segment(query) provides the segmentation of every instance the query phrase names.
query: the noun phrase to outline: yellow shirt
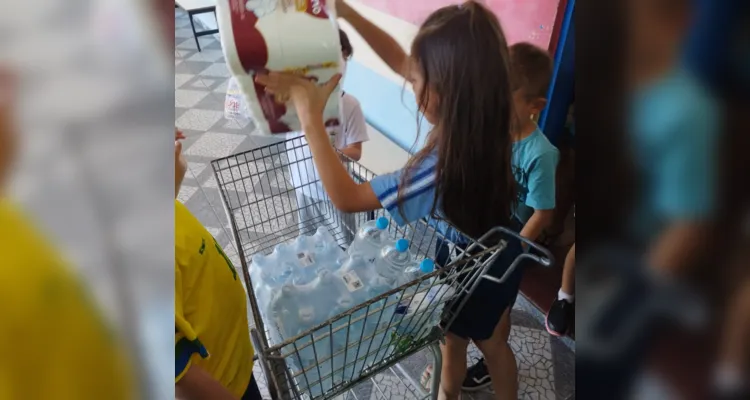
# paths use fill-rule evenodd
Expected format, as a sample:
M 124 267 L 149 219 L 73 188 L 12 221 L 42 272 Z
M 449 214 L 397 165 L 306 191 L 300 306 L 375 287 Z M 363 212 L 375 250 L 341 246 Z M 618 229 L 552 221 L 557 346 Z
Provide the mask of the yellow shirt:
M 30 219 L 7 200 L 0 199 L 0 355 L 0 399 L 59 399 L 63 400 L 114 399 L 130 400 L 134 393 L 132 376 L 123 349 L 103 320 L 82 286 L 54 248 L 33 226 Z
M 238 274 L 232 263 L 212 236 L 184 205 L 175 200 L 175 351 L 176 381 L 180 380 L 190 365 L 198 365 L 239 398 L 243 395 L 250 381 L 253 362 L 253 348 L 250 340 L 247 313 L 247 296 Z

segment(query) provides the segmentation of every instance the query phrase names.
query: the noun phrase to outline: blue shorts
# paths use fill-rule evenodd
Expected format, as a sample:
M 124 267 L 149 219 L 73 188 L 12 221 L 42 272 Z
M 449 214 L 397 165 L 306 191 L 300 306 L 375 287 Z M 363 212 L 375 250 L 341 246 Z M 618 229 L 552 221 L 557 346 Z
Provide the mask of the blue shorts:
M 524 263 L 521 263 L 502 285 L 485 279 L 481 279 L 476 289 L 460 311 L 448 330 L 461 338 L 475 340 L 486 340 L 491 337 L 505 310 L 513 307 L 520 289 Z M 488 271 L 490 275 L 499 278 L 505 273 L 512 263 L 523 251 L 520 240 L 504 236 L 503 238 L 508 240 L 508 245 L 500 254 Z M 436 259 L 438 265 L 444 266 L 450 261 L 448 246 L 443 246 L 440 239 L 437 244 L 439 249 Z M 516 232 L 520 231 L 520 223 L 515 220 L 513 228 Z M 456 307 L 464 300 L 462 299 L 453 303 Z

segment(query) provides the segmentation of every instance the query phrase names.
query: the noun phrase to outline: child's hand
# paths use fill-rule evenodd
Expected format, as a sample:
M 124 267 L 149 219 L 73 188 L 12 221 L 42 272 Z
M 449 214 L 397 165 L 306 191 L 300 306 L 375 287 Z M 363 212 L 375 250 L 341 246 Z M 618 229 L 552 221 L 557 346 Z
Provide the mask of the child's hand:
M 322 117 L 324 109 L 329 98 L 341 79 L 341 74 L 337 74 L 326 83 L 319 85 L 307 78 L 296 74 L 276 72 L 271 72 L 268 74 L 260 74 L 256 76 L 255 81 L 265 86 L 265 92 L 273 95 L 282 100 L 291 99 L 294 104 L 303 127 L 315 122 Z

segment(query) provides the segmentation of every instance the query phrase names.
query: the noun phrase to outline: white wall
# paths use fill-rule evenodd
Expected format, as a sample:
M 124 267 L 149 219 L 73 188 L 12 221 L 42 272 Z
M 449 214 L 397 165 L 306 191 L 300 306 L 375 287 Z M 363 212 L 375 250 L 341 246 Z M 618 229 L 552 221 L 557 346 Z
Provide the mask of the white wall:
M 355 1 L 348 1 L 357 11 L 397 40 L 408 53 L 412 42 L 419 28 L 411 23 L 402 20 Z M 405 82 L 403 79 L 389 68 L 375 53 L 356 31 L 346 22 L 342 21 L 340 25 L 343 30 L 347 33 L 354 49 L 354 59 L 358 62 L 401 85 Z M 407 86 L 409 91 L 412 87 Z M 413 0 L 403 0 L 406 1 L 415 1 Z

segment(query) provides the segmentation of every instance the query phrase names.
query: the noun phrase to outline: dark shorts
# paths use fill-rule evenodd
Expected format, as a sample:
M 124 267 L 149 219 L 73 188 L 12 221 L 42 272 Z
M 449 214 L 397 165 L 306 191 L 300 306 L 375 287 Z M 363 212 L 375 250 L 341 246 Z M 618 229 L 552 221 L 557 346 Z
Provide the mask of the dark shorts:
M 521 263 L 503 284 L 498 284 L 482 278 L 479 284 L 449 328 L 450 332 L 464 339 L 479 340 L 486 340 L 491 337 L 505 310 L 511 308 L 515 303 L 518 294 L 523 273 L 523 263 Z M 508 240 L 508 245 L 500 254 L 489 269 L 488 273 L 495 277 L 500 278 L 522 251 L 520 240 L 504 236 L 504 239 Z M 444 266 L 449 262 L 449 251 L 447 246 L 443 246 L 438 242 L 437 264 Z M 513 228 L 517 231 L 521 228 L 517 222 Z M 462 299 L 454 303 L 457 307 L 464 299 Z
M 263 400 L 260 392 L 256 380 L 255 382 L 254 376 L 251 376 L 251 379 L 245 392 L 241 399 L 242 400 Z

